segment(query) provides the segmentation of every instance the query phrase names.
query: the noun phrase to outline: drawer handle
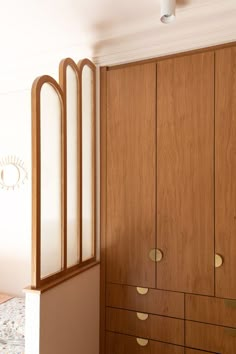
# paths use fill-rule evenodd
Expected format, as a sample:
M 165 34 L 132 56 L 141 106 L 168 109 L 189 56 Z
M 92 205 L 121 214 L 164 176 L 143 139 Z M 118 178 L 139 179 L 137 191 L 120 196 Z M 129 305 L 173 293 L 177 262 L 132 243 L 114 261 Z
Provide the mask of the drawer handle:
M 236 300 L 226 299 L 224 301 L 225 305 L 232 308 L 236 308 Z
M 223 262 L 223 257 L 219 254 L 215 254 L 215 268 L 218 268 L 222 266 Z
M 159 249 L 152 249 L 149 253 L 149 258 L 154 262 L 160 262 L 162 260 L 163 256 L 163 254 L 161 250 Z
M 143 346 L 147 346 L 148 342 L 149 342 L 148 339 L 138 338 L 136 338 L 136 340 L 139 345 L 145 347 Z
M 138 293 L 138 294 L 142 295 L 146 295 L 148 293 L 149 289 L 147 288 L 140 287 L 136 287 L 136 289 Z
M 230 328 L 225 328 L 224 331 L 226 334 L 231 336 L 236 337 L 236 329 Z
M 137 312 L 137 314 L 136 314 L 138 319 L 144 321 L 148 319 L 149 315 L 145 313 L 141 313 Z

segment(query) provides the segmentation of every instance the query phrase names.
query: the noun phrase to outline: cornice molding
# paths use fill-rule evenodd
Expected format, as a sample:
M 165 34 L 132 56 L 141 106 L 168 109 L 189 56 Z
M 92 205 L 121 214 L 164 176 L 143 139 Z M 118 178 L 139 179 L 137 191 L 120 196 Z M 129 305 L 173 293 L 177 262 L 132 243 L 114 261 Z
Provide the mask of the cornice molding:
M 191 6 L 184 8 L 178 10 L 176 22 L 167 26 L 160 23 L 158 16 L 150 18 L 142 23 L 128 24 L 123 26 L 122 30 L 116 29 L 112 35 L 107 32 L 107 38 L 96 42 L 93 49 L 93 59 L 96 64 L 100 66 L 109 66 L 173 54 L 185 51 L 207 47 L 225 43 L 234 42 L 236 39 L 236 1 L 228 0 L 227 3 L 223 1 L 215 1 L 213 8 L 210 0 L 200 6 Z

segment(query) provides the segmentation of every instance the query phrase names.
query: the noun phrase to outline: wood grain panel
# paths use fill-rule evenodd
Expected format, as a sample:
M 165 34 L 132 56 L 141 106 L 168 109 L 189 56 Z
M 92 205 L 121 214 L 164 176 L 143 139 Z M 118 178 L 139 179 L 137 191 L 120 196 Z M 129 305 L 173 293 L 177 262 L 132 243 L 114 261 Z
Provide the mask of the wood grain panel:
M 110 308 L 106 308 L 106 329 L 113 332 L 118 332 L 122 334 L 132 335 L 138 337 L 151 339 L 179 345 L 184 345 L 184 321 L 182 320 L 172 318 L 153 315 L 149 315 L 146 320 L 141 320 L 137 318 L 137 312 Z
M 173 317 L 180 318 L 184 318 L 184 294 L 180 293 L 152 289 L 148 289 L 148 293 L 145 295 L 140 295 L 137 291 L 136 287 L 122 285 L 116 284 L 107 284 L 106 289 L 106 305 L 112 307 L 120 308 L 143 312 L 156 314 Z
M 235 354 L 236 346 L 236 329 L 205 324 L 196 322 L 186 321 L 186 325 L 185 327 L 186 333 L 186 346 L 196 348 L 202 349 L 202 350 L 225 354 Z
M 215 147 L 216 153 L 216 161 L 215 161 L 216 175 L 216 252 L 222 255 L 224 259 L 223 266 L 216 269 L 216 295 L 220 297 L 232 298 L 236 299 L 236 279 L 235 275 L 236 263 L 236 47 L 223 49 L 216 52 L 216 143 Z
M 226 300 L 217 298 L 202 296 L 188 295 L 187 293 L 186 298 L 186 319 L 202 322 L 232 327 L 236 327 L 236 301 L 230 300 Z
M 212 351 L 211 353 L 209 352 L 203 351 L 192 349 L 186 348 L 185 350 L 185 354 L 212 354 Z
M 157 288 L 209 295 L 214 295 L 214 168 L 214 159 L 213 155 L 214 147 L 214 53 L 205 53 L 179 58 L 166 60 L 157 64 L 157 247 L 161 249 L 164 256 L 162 260 L 157 266 Z
M 143 347 L 137 344 L 136 337 L 118 334 L 118 333 L 107 332 L 106 337 L 106 354 L 155 354 L 159 353 L 164 354 L 184 354 L 184 348 L 182 347 L 164 343 L 149 340 L 147 346 Z M 193 352 L 188 354 L 194 354 Z
M 155 136 L 156 116 L 155 105 L 156 80 L 155 76 L 156 70 L 155 63 L 137 66 L 107 72 L 107 197 L 107 237 L 106 241 L 107 257 L 107 281 L 149 287 L 155 287 L 155 266 L 148 256 L 151 248 L 155 248 L 155 183 L 156 178 L 155 169 L 156 164 L 155 159 Z

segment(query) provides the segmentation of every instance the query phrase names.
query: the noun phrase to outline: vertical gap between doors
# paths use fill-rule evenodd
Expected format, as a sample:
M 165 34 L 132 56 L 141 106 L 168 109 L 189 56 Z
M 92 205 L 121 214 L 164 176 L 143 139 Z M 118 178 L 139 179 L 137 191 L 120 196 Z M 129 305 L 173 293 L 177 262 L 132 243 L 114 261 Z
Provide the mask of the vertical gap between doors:
M 186 295 L 184 292 L 184 353 L 186 353 Z
M 104 234 L 105 242 L 104 265 L 105 272 L 104 277 L 105 285 L 104 297 L 105 295 L 104 304 L 105 308 L 104 309 L 104 337 L 105 335 L 104 342 L 104 354 L 106 353 L 106 340 L 107 342 L 106 333 L 106 327 L 107 329 L 106 322 L 106 308 L 107 288 L 107 277 L 106 279 L 107 272 L 106 265 L 107 267 L 106 261 L 107 263 L 106 251 L 107 253 L 107 139 L 107 125 L 108 105 L 108 79 L 109 81 L 108 74 L 108 70 L 106 67 L 105 82 L 105 102 L 106 106 L 105 115 L 104 120 L 105 118 L 105 181 L 106 179 L 105 188 L 105 236 Z
M 158 216 L 157 205 L 157 176 L 158 171 L 157 166 L 157 70 L 158 64 L 156 64 L 155 67 L 155 79 L 156 77 L 155 84 L 155 90 L 156 94 L 155 103 L 155 247 L 157 250 L 157 236 L 158 238 L 157 231 L 157 220 Z M 158 277 L 157 268 L 157 262 L 155 262 L 155 286 L 157 289 L 157 275 Z
M 214 296 L 216 296 L 216 278 L 215 263 L 216 243 L 216 216 L 215 218 L 216 209 L 215 205 L 216 199 L 215 195 L 216 191 L 215 176 L 215 161 L 216 155 L 215 157 L 216 141 L 215 135 L 216 129 L 215 123 L 216 109 L 216 53 L 214 50 L 214 115 L 213 140 L 213 211 L 214 215 L 213 218 L 214 226 L 213 224 L 214 242 L 214 260 L 213 258 L 214 264 L 213 262 L 214 268 Z

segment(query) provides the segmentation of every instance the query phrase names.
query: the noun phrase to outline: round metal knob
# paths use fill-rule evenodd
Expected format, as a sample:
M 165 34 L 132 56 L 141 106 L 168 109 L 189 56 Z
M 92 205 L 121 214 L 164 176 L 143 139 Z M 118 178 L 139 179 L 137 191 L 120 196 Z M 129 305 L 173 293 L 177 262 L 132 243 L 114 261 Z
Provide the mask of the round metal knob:
M 215 268 L 218 268 L 222 266 L 223 262 L 223 257 L 219 254 L 215 254 Z
M 161 250 L 160 249 L 156 249 L 156 262 L 158 262 L 162 260 L 163 256 L 163 254 Z
M 142 295 L 146 295 L 148 293 L 149 289 L 148 288 L 138 287 L 136 289 L 138 293 L 138 294 Z
M 142 321 L 144 321 L 148 319 L 149 315 L 145 313 L 141 313 L 137 312 L 137 314 L 136 314 L 138 319 Z
M 138 338 L 136 338 L 136 340 L 139 345 L 145 347 L 143 346 L 147 346 L 148 342 L 148 339 Z
M 149 253 L 149 258 L 154 262 L 160 262 L 162 260 L 163 256 L 163 254 L 161 250 L 159 249 L 152 249 Z

